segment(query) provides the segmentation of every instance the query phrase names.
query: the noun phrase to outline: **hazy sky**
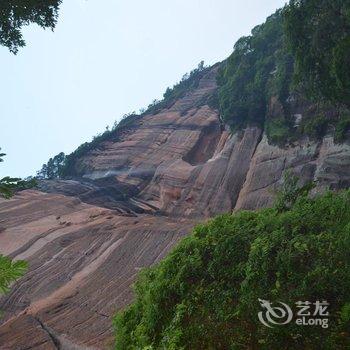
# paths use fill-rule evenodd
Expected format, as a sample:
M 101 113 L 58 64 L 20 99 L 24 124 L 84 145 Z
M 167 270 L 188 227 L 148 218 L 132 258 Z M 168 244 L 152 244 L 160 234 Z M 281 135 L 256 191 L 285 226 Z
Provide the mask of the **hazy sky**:
M 0 176 L 10 175 L 23 177 L 34 174 L 48 158 L 60 152 L 70 153 L 83 142 L 91 140 L 92 136 L 104 130 L 107 125 L 111 125 L 125 113 L 145 107 L 155 98 L 160 98 L 167 87 L 179 81 L 183 74 L 194 68 L 203 59 L 207 65 L 225 59 L 232 51 L 233 44 L 240 36 L 249 34 L 251 29 L 284 4 L 285 0 L 122 0 L 63 0 L 56 31 L 43 30 L 32 24 L 23 31 L 27 45 L 15 56 L 9 53 L 6 48 L 0 47 L 1 76 L 0 95 L 1 124 L 0 129 L 0 146 L 7 155 L 4 163 L 0 163 Z

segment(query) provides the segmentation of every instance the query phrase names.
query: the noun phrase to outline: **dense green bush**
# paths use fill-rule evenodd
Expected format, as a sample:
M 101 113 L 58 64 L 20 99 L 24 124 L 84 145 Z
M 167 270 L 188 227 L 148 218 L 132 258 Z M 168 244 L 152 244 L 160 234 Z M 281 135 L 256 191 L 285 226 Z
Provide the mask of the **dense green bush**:
M 266 120 L 265 126 L 265 130 L 268 138 L 272 143 L 283 146 L 290 137 L 291 133 L 291 129 L 288 122 L 283 115 L 282 117 L 278 118 L 273 118 Z
M 350 192 L 346 191 L 339 194 L 331 193 L 311 199 L 302 194 L 288 206 L 261 210 L 254 212 L 243 211 L 233 214 L 223 215 L 195 228 L 193 233 L 187 237 L 159 264 L 142 272 L 135 285 L 136 301 L 116 316 L 114 322 L 116 333 L 116 349 L 122 350 L 133 349 L 260 349 L 323 349 L 327 350 L 346 349 L 350 341 Z M 327 300 L 330 304 L 329 329 L 318 326 L 300 326 L 293 321 L 288 324 L 267 328 L 258 321 L 258 312 L 262 310 L 258 298 L 275 302 L 281 301 L 293 307 L 297 301 L 319 301 Z
M 324 136 L 327 130 L 329 123 L 329 122 L 325 116 L 325 115 L 321 114 L 320 115 L 312 116 L 311 118 L 307 118 L 303 120 L 302 125 L 302 130 L 304 134 L 308 135 L 312 138 L 316 139 L 321 137 Z

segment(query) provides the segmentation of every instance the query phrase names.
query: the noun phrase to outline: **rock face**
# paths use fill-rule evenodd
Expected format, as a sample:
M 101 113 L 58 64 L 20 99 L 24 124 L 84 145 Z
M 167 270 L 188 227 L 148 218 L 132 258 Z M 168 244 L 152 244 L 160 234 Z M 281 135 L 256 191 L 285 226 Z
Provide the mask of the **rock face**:
M 130 286 L 137 272 L 143 267 L 151 265 L 163 257 L 166 253 L 192 226 L 193 222 L 185 219 L 179 220 L 148 215 L 130 216 L 122 216 L 115 211 L 83 203 L 76 198 L 33 191 L 25 191 L 10 201 L 2 201 L 0 218 L 2 227 L 7 227 L 0 235 L 1 252 L 17 259 L 26 259 L 30 265 L 30 270 L 2 301 L 1 308 L 5 314 L 0 332 L 1 349 L 54 348 L 108 348 L 112 341 L 111 318 L 115 311 L 129 303 L 132 297 Z
M 325 137 L 322 141 L 312 142 L 306 139 L 285 148 L 269 145 L 263 131 L 254 126 L 233 135 L 221 124 L 218 112 L 207 104 L 208 97 L 216 90 L 216 66 L 207 72 L 194 90 L 190 90 L 170 107 L 155 114 L 144 115 L 133 128 L 125 132 L 116 140 L 105 141 L 96 149 L 86 154 L 78 160 L 79 168 L 84 170 L 77 179 L 41 182 L 39 191 L 28 190 L 20 193 L 12 199 L 0 201 L 0 252 L 16 259 L 26 259 L 30 265 L 29 272 L 13 286 L 11 293 L 0 299 L 0 308 L 4 313 L 0 328 L 0 349 L 105 349 L 111 346 L 113 339 L 111 317 L 132 300 L 131 284 L 139 270 L 160 260 L 198 222 L 220 213 L 242 209 L 255 209 L 272 204 L 275 190 L 281 183 L 285 169 L 292 168 L 302 181 L 318 180 L 316 191 L 322 191 L 328 186 L 334 189 L 348 187 L 350 183 L 350 148 L 347 144 L 335 145 L 331 137 Z

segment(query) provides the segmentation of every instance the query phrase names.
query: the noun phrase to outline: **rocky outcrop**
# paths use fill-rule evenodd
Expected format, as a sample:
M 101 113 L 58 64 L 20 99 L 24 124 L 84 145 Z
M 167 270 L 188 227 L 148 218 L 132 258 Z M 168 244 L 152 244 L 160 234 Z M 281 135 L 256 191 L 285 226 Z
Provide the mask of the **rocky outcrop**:
M 7 227 L 0 235 L 1 252 L 17 259 L 25 259 L 29 262 L 30 270 L 21 281 L 14 286 L 11 293 L 2 300 L 1 308 L 4 313 L 3 324 L 0 328 L 0 349 L 28 349 L 28 333 L 32 342 L 29 348 L 52 349 L 59 343 L 64 348 L 106 348 L 112 341 L 111 318 L 116 310 L 128 304 L 132 297 L 130 286 L 139 270 L 156 262 L 185 234 L 190 230 L 195 222 L 184 219 L 177 220 L 161 217 L 140 215 L 136 217 L 120 216 L 118 212 L 83 203 L 76 198 L 33 191 L 24 191 L 13 200 L 0 202 L 0 218 L 2 227 Z M 76 347 L 61 344 L 71 344 Z
M 349 187 L 350 171 L 350 146 L 346 144 L 334 144 L 333 137 L 329 136 L 325 137 L 319 142 L 310 142 L 308 139 L 300 140 L 297 144 L 291 145 L 283 149 L 269 144 L 265 135 L 259 144 L 251 161 L 250 168 L 247 174 L 247 178 L 238 199 L 234 209 L 255 209 L 271 205 L 273 202 L 275 194 L 283 181 L 283 175 L 288 168 L 299 177 L 300 181 L 304 184 L 313 180 L 316 185 L 314 192 L 321 192 L 328 189 L 337 190 Z
M 116 311 L 129 303 L 132 298 L 131 285 L 140 269 L 158 261 L 198 222 L 217 214 L 234 210 L 258 208 L 271 205 L 276 190 L 281 184 L 285 170 L 291 168 L 303 182 L 317 180 L 316 192 L 329 187 L 333 189 L 348 187 L 350 180 L 350 145 L 335 145 L 331 136 L 317 142 L 306 139 L 284 148 L 270 145 L 264 132 L 255 126 L 233 134 L 221 123 L 218 111 L 209 106 L 207 101 L 216 89 L 216 66 L 206 72 L 195 90 L 191 90 L 168 108 L 154 114 L 143 115 L 134 126 L 115 139 L 109 139 L 79 159 L 80 176 L 72 180 L 44 181 L 40 182 L 40 191 L 25 190 L 12 199 L 0 201 L 0 252 L 16 259 L 27 259 L 30 265 L 28 273 L 12 287 L 12 292 L 0 300 L 0 309 L 4 311 L 0 333 L 0 349 L 106 349 L 113 342 L 111 318 Z

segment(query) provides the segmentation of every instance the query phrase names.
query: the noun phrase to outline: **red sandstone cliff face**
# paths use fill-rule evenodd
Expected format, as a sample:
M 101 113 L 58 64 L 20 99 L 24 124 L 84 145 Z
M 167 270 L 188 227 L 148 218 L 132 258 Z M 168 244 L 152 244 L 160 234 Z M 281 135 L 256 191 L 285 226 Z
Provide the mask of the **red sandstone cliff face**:
M 293 168 L 303 181 L 318 180 L 317 192 L 328 186 L 335 188 L 348 187 L 350 180 L 350 146 L 334 144 L 331 137 L 326 137 L 320 142 L 301 141 L 284 149 L 269 144 L 261 129 L 253 127 L 231 135 L 221 123 L 218 113 L 204 102 L 216 88 L 216 66 L 201 79 L 197 89 L 189 92 L 169 108 L 154 115 L 147 115 L 138 121 L 136 127 L 125 133 L 118 139 L 105 142 L 79 160 L 79 168 L 85 169 L 80 179 L 41 182 L 41 191 L 24 191 L 9 201 L 0 200 L 0 253 L 29 261 L 30 270 L 13 288 L 11 293 L 0 300 L 0 309 L 4 311 L 0 333 L 0 349 L 107 349 L 113 342 L 111 319 L 115 311 L 129 303 L 132 298 L 131 285 L 138 271 L 157 262 L 199 221 L 220 213 L 241 209 L 255 209 L 272 203 L 275 190 L 280 185 L 286 168 Z
M 159 260 L 193 225 L 192 221 L 140 215 L 136 217 L 122 216 L 117 212 L 83 203 L 75 198 L 61 195 L 47 194 L 36 191 L 25 191 L 10 201 L 2 201 L 0 218 L 2 227 L 7 227 L 0 235 L 1 252 L 18 259 L 26 259 L 30 265 L 30 270 L 2 302 L 1 308 L 5 313 L 4 323 L 0 330 L 0 343 L 2 349 L 18 349 L 35 348 L 48 349 L 55 348 L 55 342 L 61 344 L 61 348 L 71 348 L 72 344 L 95 348 L 105 348 L 112 342 L 111 317 L 115 311 L 130 302 L 132 296 L 130 286 L 137 272 L 143 267 L 148 266 Z

